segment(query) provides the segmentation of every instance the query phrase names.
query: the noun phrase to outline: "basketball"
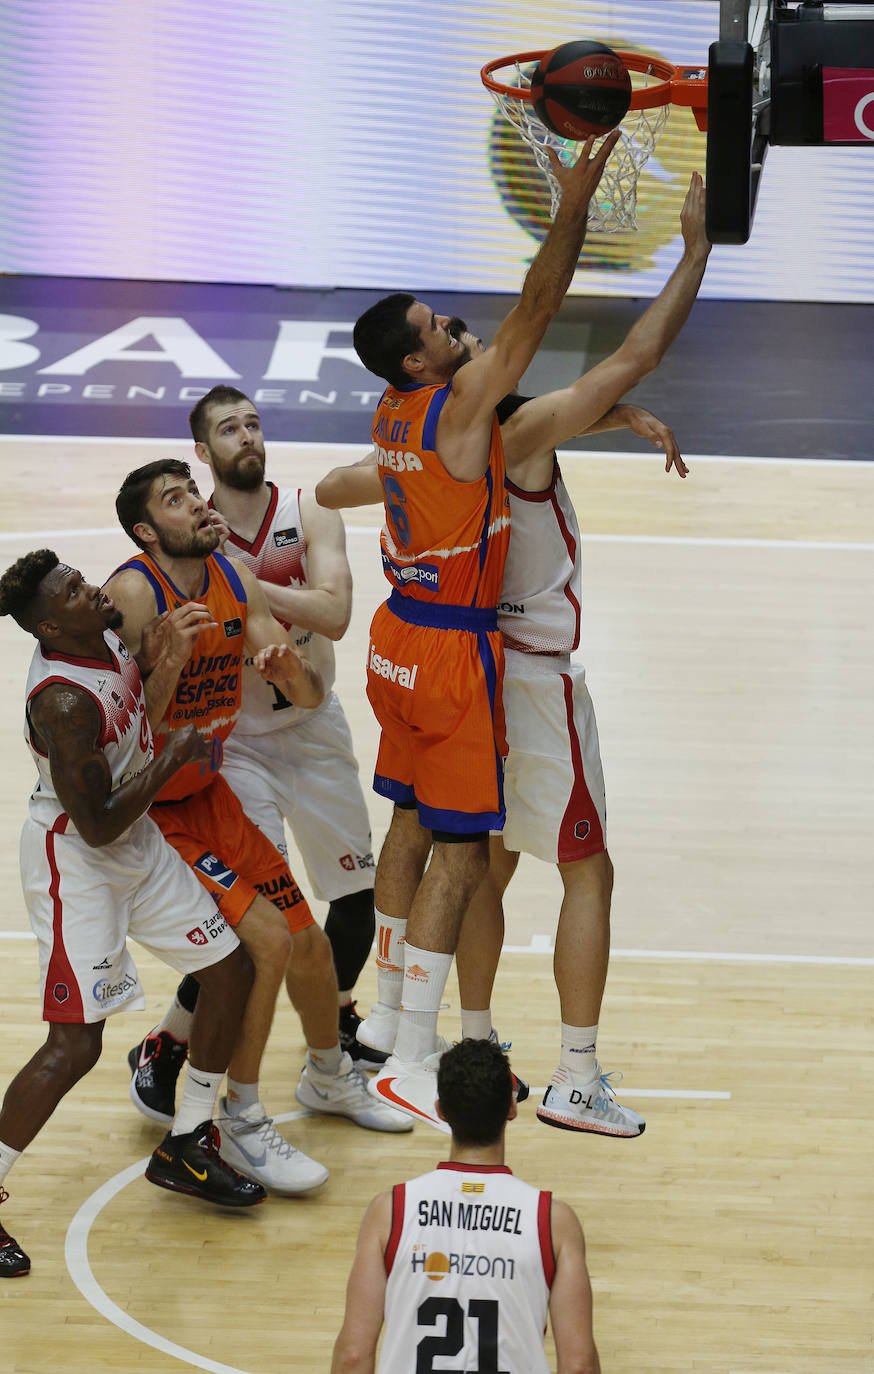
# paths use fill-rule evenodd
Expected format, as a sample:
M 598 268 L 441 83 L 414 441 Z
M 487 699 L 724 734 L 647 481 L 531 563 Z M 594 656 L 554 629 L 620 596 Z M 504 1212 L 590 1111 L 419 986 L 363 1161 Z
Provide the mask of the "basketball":
M 562 44 L 542 57 L 531 79 L 531 90 L 535 111 L 546 128 L 563 139 L 582 141 L 591 136 L 605 134 L 619 123 L 628 111 L 632 92 L 630 75 L 623 61 L 611 48 L 597 41 L 579 40 Z

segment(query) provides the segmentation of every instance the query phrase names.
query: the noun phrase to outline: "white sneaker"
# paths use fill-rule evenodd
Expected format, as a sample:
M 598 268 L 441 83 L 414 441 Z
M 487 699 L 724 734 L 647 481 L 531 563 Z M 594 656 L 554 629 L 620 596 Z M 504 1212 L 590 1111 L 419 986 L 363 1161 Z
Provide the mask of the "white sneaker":
M 262 1104 L 258 1102 L 237 1115 L 229 1116 L 226 1098 L 221 1098 L 216 1122 L 221 1136 L 219 1153 L 224 1160 L 238 1171 L 275 1192 L 290 1195 L 307 1191 L 323 1184 L 329 1176 L 329 1170 L 289 1143 L 274 1127 Z
M 341 1055 L 340 1068 L 336 1075 L 325 1074 L 314 1066 L 309 1054 L 295 1092 L 295 1100 L 315 1113 L 345 1116 L 366 1129 L 391 1133 L 407 1132 L 412 1129 L 412 1122 L 395 1110 L 381 1102 L 374 1102 L 368 1092 L 366 1073 L 354 1064 L 347 1052 Z
M 612 1074 L 602 1074 L 587 1083 L 579 1082 L 568 1068 L 560 1065 L 553 1075 L 537 1113 L 538 1118 L 546 1124 L 563 1129 L 627 1138 L 641 1135 L 645 1129 L 645 1120 L 632 1110 L 622 1106 L 617 1101 L 610 1081 Z
M 368 1047 L 389 1055 L 393 1050 L 399 1022 L 399 1009 L 393 1008 L 378 1000 L 371 1008 L 366 1018 L 360 1022 L 356 1030 L 356 1037 L 359 1043 Z
M 370 1082 L 368 1088 L 372 1096 L 396 1109 L 417 1120 L 423 1120 L 444 1134 L 451 1134 L 450 1126 L 436 1113 L 437 1083 L 437 1071 L 441 1055 L 447 1044 L 441 1040 L 439 1049 L 421 1061 L 405 1061 L 392 1054 L 384 1066 Z

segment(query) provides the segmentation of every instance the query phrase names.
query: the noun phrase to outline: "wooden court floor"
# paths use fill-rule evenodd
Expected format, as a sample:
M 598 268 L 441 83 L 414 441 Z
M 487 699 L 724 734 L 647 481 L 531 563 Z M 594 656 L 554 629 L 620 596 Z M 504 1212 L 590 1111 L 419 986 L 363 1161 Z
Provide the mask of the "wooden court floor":
M 532 1100 L 508 1132 L 509 1163 L 525 1178 L 573 1202 L 584 1222 L 595 1295 L 596 1333 L 605 1374 L 651 1371 L 725 1374 L 872 1374 L 874 1045 L 871 920 L 874 885 L 873 712 L 874 465 L 694 460 L 686 483 L 665 476 L 656 457 L 578 454 L 562 460 L 584 532 L 584 659 L 598 716 L 607 783 L 609 843 L 616 867 L 612 963 L 599 1043 L 603 1065 L 625 1075 L 619 1094 L 648 1119 L 640 1140 L 577 1139 L 537 1124 Z M 140 1175 L 159 1134 L 128 1103 L 125 1053 L 159 1014 L 176 978 L 139 951 L 148 1010 L 109 1020 L 103 1059 L 10 1173 L 2 1219 L 33 1257 L 31 1277 L 0 1285 L 0 1368 L 13 1374 L 137 1370 L 150 1374 L 193 1368 L 263 1374 L 328 1370 L 357 1225 L 371 1193 L 434 1165 L 445 1139 L 421 1126 L 404 1138 L 383 1137 L 297 1112 L 292 1094 L 304 1055 L 299 1023 L 282 1002 L 264 1067 L 264 1098 L 291 1139 L 331 1168 L 329 1183 L 311 1199 L 271 1199 L 249 1215 L 229 1216 L 151 1187 Z M 159 455 L 189 456 L 185 443 L 0 441 L 5 478 L 0 495 L 0 567 L 45 544 L 100 581 L 128 550 L 114 519 L 113 496 L 126 471 Z M 20 729 L 29 640 L 6 620 L 0 622 L 0 878 L 5 899 L 0 912 L 0 1088 L 41 1042 L 35 956 L 17 880 L 17 838 L 32 777 Z M 557 1007 L 550 962 L 559 884 L 551 869 L 524 859 L 507 899 L 507 941 L 495 997 L 496 1023 L 519 1072 L 541 1090 L 557 1060 Z M 349 513 L 348 544 L 357 593 L 352 626 L 338 650 L 338 687 L 368 781 L 377 741 L 362 687 L 368 620 L 382 593 L 373 510 Z M 308 483 L 351 451 L 268 444 L 268 475 L 284 484 Z M 458 993 L 450 979 L 444 1032 L 458 1032 Z M 371 812 L 377 846 L 389 816 L 375 799 Z M 376 990 L 371 968 L 359 986 L 364 1005 Z

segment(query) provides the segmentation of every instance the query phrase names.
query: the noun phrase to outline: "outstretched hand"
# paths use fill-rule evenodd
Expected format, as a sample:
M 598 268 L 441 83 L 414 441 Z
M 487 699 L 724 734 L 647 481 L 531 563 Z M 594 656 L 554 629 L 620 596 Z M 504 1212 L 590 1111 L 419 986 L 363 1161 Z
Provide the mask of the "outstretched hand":
M 655 447 L 664 450 L 666 457 L 665 470 L 668 474 L 673 466 L 679 477 L 685 478 L 689 470 L 680 453 L 673 431 L 652 413 L 640 407 L 629 406 L 628 428 L 638 436 L 647 440 Z
M 704 182 L 699 172 L 693 171 L 680 216 L 682 234 L 688 252 L 703 251 L 708 254 L 712 246 L 706 235 L 705 221 L 706 197 Z
M 592 156 L 595 135 L 586 140 L 575 163 L 569 167 L 562 164 L 554 147 L 550 145 L 547 149 L 551 169 L 561 189 L 561 202 L 568 212 L 586 213 L 590 200 L 600 181 L 609 156 L 622 134 L 617 128 L 607 135 L 597 152 Z

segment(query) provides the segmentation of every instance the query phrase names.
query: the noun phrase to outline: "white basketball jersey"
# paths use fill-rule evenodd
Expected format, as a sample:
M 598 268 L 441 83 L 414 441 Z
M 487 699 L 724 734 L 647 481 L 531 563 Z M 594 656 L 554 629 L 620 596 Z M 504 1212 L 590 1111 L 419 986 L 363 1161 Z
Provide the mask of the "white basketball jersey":
M 270 500 L 261 527 L 252 543 L 231 532 L 224 552 L 248 566 L 260 580 L 283 586 L 303 587 L 307 585 L 307 543 L 300 512 L 300 490 L 281 489 L 268 482 Z M 235 729 L 236 735 L 261 735 L 312 716 L 312 710 L 291 705 L 278 689 L 265 681 L 253 667 L 249 655 L 244 661 L 242 707 Z M 327 698 L 336 676 L 333 643 L 326 636 L 286 625 L 291 643 L 321 674 Z
M 140 671 L 119 636 L 113 630 L 105 630 L 104 639 L 112 656 L 111 664 L 98 659 L 68 657 L 36 647 L 26 685 L 25 737 L 38 768 L 39 779 L 30 800 L 30 813 L 33 820 L 50 828 L 64 811 L 53 784 L 48 758 L 34 743 L 30 728 L 30 703 L 39 692 L 55 682 L 85 689 L 95 702 L 101 718 L 101 727 L 96 746 L 104 753 L 110 769 L 112 790 L 140 772 L 153 758 L 153 746 Z M 64 833 L 76 833 L 71 822 Z
M 525 492 L 507 479 L 506 486 L 510 499 L 512 530 L 498 610 L 498 621 L 506 647 L 529 653 L 568 654 L 578 647 L 580 638 L 581 596 L 580 535 L 576 515 L 556 461 L 551 486 L 542 492 Z
M 385 1254 L 387 1281 L 384 1312 L 385 1329 L 378 1374 L 419 1374 L 423 1371 L 492 1370 L 508 1374 L 549 1374 L 544 1345 L 550 1287 L 555 1271 L 550 1222 L 551 1196 L 515 1178 L 507 1167 L 441 1163 L 435 1171 L 394 1187 L 391 1231 Z

